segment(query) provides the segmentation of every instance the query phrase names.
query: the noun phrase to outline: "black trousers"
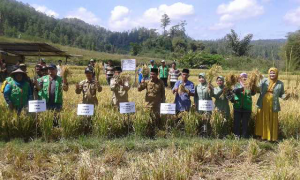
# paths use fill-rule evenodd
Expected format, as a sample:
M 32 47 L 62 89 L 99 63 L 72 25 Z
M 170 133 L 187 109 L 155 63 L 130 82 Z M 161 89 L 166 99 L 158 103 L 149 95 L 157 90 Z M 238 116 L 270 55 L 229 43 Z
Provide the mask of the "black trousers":
M 250 111 L 234 110 L 234 134 L 237 136 L 242 136 L 243 138 L 247 138 L 249 137 L 248 132 L 249 121 L 251 116 L 251 112 Z M 242 126 L 242 132 L 240 131 L 241 129 L 241 124 Z
M 160 78 L 164 83 L 165 87 L 168 87 L 168 82 L 167 84 L 168 78 Z
M 173 89 L 176 82 L 170 82 L 171 88 L 172 89 Z

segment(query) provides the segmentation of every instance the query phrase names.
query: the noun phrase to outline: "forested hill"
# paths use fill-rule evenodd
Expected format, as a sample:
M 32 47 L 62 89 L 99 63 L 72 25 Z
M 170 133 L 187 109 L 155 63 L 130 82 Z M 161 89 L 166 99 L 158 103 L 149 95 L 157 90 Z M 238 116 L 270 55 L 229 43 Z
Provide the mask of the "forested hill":
M 90 50 L 110 53 L 129 54 L 156 58 L 173 59 L 180 59 L 185 54 L 189 52 L 205 51 L 210 54 L 217 54 L 225 56 L 232 54 L 231 50 L 227 45 L 225 39 L 209 41 L 194 40 L 187 35 L 185 31 L 187 23 L 183 21 L 173 26 L 169 27 L 163 34 L 159 34 L 156 29 L 139 28 L 124 32 L 113 32 L 102 27 L 91 25 L 77 19 L 55 19 L 37 11 L 32 7 L 27 4 L 13 0 L 0 0 L 0 35 L 4 35 L 10 37 L 50 42 L 58 44 Z M 279 54 L 280 49 L 286 40 L 258 40 L 250 42 L 252 46 L 247 54 L 253 58 L 274 59 L 280 59 Z M 164 29 L 170 25 L 171 20 L 165 13 L 162 20 L 165 24 Z
M 14 0 L 0 0 L 0 35 L 5 35 L 11 37 L 27 36 L 27 35 L 48 40 L 54 43 L 60 43 L 58 44 L 73 46 L 86 49 L 114 53 L 128 52 L 130 46 L 130 42 L 136 43 L 140 43 L 149 38 L 157 35 L 155 30 L 149 30 L 144 28 L 134 29 L 128 32 L 113 32 L 101 27 L 91 25 L 77 19 L 55 19 L 37 11 L 28 5 Z

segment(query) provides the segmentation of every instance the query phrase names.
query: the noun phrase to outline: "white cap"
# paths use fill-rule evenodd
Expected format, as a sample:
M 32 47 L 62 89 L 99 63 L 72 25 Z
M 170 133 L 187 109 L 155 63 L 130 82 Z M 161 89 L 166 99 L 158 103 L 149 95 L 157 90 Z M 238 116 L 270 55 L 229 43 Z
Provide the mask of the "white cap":
M 161 63 L 164 63 L 165 61 L 166 60 L 162 60 Z

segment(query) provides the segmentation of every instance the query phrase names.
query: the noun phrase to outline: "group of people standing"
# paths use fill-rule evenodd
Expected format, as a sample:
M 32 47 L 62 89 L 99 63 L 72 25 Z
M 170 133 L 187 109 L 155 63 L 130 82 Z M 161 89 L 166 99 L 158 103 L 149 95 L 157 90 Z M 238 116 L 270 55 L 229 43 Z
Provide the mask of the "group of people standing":
M 233 132 L 237 137 L 249 138 L 249 122 L 253 111 L 252 107 L 253 103 L 251 98 L 258 93 L 259 97 L 256 105 L 258 109 L 258 112 L 255 119 L 255 135 L 264 140 L 273 141 L 278 141 L 278 113 L 280 110 L 279 98 L 287 99 L 287 97 L 284 93 L 284 85 L 282 81 L 278 80 L 278 69 L 274 68 L 270 68 L 268 72 L 268 78 L 265 78 L 260 81 L 259 87 L 253 90 L 247 88 L 246 86 L 248 75 L 242 72 L 239 76 L 239 80 L 232 89 L 227 89 L 225 86 L 225 80 L 223 76 L 217 76 L 216 81 L 217 87 L 213 87 L 209 82 L 207 82 L 205 73 L 201 73 L 198 75 L 199 83 L 196 87 L 194 83 L 188 80 L 189 76 L 189 69 L 183 69 L 182 72 L 176 69 L 176 65 L 174 62 L 170 71 L 171 79 L 170 83 L 175 82 L 172 86 L 172 91 L 175 96 L 176 111 L 177 115 L 186 111 L 190 111 L 191 107 L 194 105 L 199 114 L 204 114 L 209 119 L 212 112 L 198 110 L 198 104 L 199 100 L 211 100 L 215 99 L 214 104 L 217 111 L 221 112 L 226 119 L 231 118 L 230 107 L 230 101 L 233 105 Z M 150 67 L 150 80 L 146 81 L 142 79 L 138 89 L 140 91 L 146 89 L 146 95 L 145 100 L 149 109 L 157 115 L 159 114 L 160 104 L 165 102 L 165 93 L 166 81 L 163 75 L 166 71 L 163 71 L 165 66 L 162 60 L 162 65 L 158 70 L 152 60 L 149 69 Z M 192 104 L 191 97 L 194 97 L 194 104 Z M 178 75 L 181 75 L 181 80 L 178 80 Z M 172 78 L 172 74 L 176 74 L 176 76 Z
M 154 121 L 159 127 L 160 121 L 160 105 L 166 101 L 165 90 L 169 78 L 172 91 L 175 96 L 176 111 L 177 115 L 183 112 L 189 111 L 193 105 L 200 114 L 205 114 L 209 119 L 212 112 L 198 110 L 198 102 L 201 100 L 210 100 L 215 99 L 214 103 L 216 110 L 222 113 L 226 119 L 230 119 L 230 102 L 233 102 L 233 116 L 234 122 L 233 127 L 233 133 L 238 136 L 248 138 L 248 126 L 252 110 L 252 97 L 259 92 L 259 97 L 257 103 L 258 111 L 255 126 L 255 135 L 259 136 L 263 139 L 274 141 L 278 141 L 278 113 L 280 110 L 279 98 L 285 99 L 284 86 L 282 82 L 278 80 L 278 70 L 274 68 L 269 69 L 269 77 L 261 80 L 259 88 L 255 90 L 247 89 L 245 85 L 248 77 L 246 73 L 241 73 L 239 77 L 239 82 L 234 85 L 233 89 L 227 89 L 225 86 L 225 81 L 223 76 L 217 76 L 216 81 L 217 87 L 213 87 L 210 82 L 207 82 L 205 73 L 198 74 L 199 83 L 196 87 L 193 82 L 189 81 L 190 69 L 184 69 L 180 72 L 176 67 L 176 62 L 172 63 L 171 70 L 165 65 L 165 61 L 161 61 L 162 64 L 158 69 L 152 60 L 149 65 L 150 73 L 149 77 L 141 79 L 138 87 L 138 91 L 146 90 L 145 97 L 146 108 L 150 111 Z M 61 66 L 61 61 L 58 67 L 53 64 L 47 65 L 42 61 L 34 67 L 36 75 L 31 80 L 27 74 L 26 64 L 21 64 L 16 67 L 5 81 L 3 87 L 4 98 L 9 108 L 19 112 L 28 105 L 28 100 L 45 100 L 47 105 L 48 110 L 61 111 L 63 102 L 63 91 L 68 91 L 69 87 L 67 79 L 60 76 Z M 112 104 L 118 108 L 121 102 L 128 102 L 128 93 L 130 89 L 130 83 L 122 78 L 121 79 L 122 67 L 113 67 L 110 61 L 105 72 L 107 81 L 113 94 L 112 99 Z M 97 93 L 101 92 L 102 88 L 99 82 L 95 79 L 94 60 L 91 60 L 89 65 L 84 71 L 86 79 L 76 84 L 75 93 L 83 95 L 82 104 L 89 104 L 98 105 Z M 194 97 L 194 104 L 192 104 L 191 97 Z M 48 71 L 43 69 L 44 65 Z M 181 80 L 177 79 L 181 76 Z

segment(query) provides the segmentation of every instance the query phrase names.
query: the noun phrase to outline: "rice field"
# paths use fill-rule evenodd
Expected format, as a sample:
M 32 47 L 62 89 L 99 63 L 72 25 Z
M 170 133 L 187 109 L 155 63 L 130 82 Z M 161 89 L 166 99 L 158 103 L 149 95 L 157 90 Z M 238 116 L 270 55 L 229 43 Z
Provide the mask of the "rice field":
M 75 84 L 85 79 L 84 67 L 69 67 L 72 74 L 69 78 L 70 87 L 68 92 L 64 93 L 64 100 L 63 111 L 58 114 L 51 112 L 44 112 L 37 115 L 24 112 L 19 116 L 7 110 L 3 96 L 0 99 L 0 139 L 0 179 L 158 179 L 275 179 L 300 179 L 300 144 L 298 140 L 300 127 L 300 116 L 299 99 L 293 98 L 286 101 L 280 100 L 282 110 L 279 114 L 280 141 L 274 144 L 253 139 L 248 140 L 235 138 L 231 133 L 232 119 L 226 120 L 217 113 L 213 115 L 210 122 L 211 126 L 211 131 L 208 137 L 202 134 L 200 128 L 204 118 L 192 111 L 183 115 L 182 122 L 175 122 L 175 117 L 171 115 L 162 115 L 162 121 L 164 125 L 162 129 L 155 129 L 155 137 L 149 140 L 149 129 L 152 123 L 149 113 L 143 108 L 145 91 L 139 93 L 135 87 L 129 91 L 129 101 L 136 103 L 136 114 L 127 115 L 121 115 L 116 108 L 112 108 L 111 101 L 112 93 L 106 83 L 104 75 L 100 75 L 100 82 L 103 87 L 103 91 L 97 95 L 99 103 L 95 110 L 95 114 L 90 120 L 76 115 L 77 106 L 81 101 L 82 95 L 75 94 Z M 297 75 L 288 75 L 281 73 L 279 79 L 292 89 L 298 94 L 300 89 Z M 258 95 L 253 98 L 253 113 L 250 125 L 253 132 L 256 110 L 255 105 Z M 192 70 L 190 80 L 198 85 L 197 74 L 204 71 L 200 70 Z M 175 99 L 170 89 L 166 89 L 166 102 L 172 103 Z M 53 120 L 55 117 L 59 119 L 60 127 L 53 127 Z M 230 73 L 240 74 L 240 72 L 222 71 L 221 76 Z M 133 74 L 130 82 L 134 86 L 134 76 Z

